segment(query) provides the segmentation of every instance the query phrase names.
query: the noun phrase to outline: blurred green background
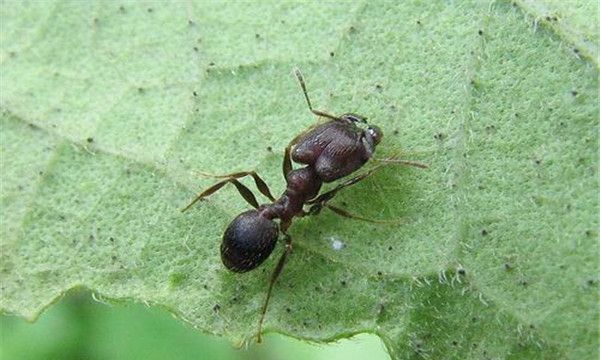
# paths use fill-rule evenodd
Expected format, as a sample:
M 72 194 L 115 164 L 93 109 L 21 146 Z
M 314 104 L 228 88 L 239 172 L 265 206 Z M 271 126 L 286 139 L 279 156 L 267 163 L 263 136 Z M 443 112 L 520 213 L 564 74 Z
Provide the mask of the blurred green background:
M 165 310 L 138 304 L 118 305 L 107 305 L 94 301 L 89 292 L 82 292 L 69 295 L 43 313 L 35 323 L 31 324 L 20 318 L 9 316 L 0 316 L 0 359 L 36 360 L 67 359 L 147 359 L 239 359 L 304 359 L 308 360 L 363 359 L 378 360 L 389 359 L 383 344 L 376 335 L 363 334 L 327 345 L 313 344 L 277 334 L 267 334 L 262 344 L 252 344 L 248 349 L 237 349 L 225 339 L 200 333 L 176 319 Z

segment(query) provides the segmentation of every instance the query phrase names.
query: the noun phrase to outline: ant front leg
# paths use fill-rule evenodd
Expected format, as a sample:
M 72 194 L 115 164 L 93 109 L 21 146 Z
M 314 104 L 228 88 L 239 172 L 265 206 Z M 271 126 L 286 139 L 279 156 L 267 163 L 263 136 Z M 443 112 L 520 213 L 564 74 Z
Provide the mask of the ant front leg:
M 261 338 L 262 332 L 262 327 L 268 306 L 271 296 L 273 287 L 275 283 L 282 271 L 288 256 L 292 250 L 292 241 L 291 237 L 287 233 L 283 232 L 285 239 L 285 249 L 278 262 L 272 274 L 270 279 L 266 297 L 261 310 L 261 314 L 258 327 L 257 337 L 257 341 L 259 344 L 262 340 Z
M 291 153 L 291 149 L 293 145 L 293 141 L 285 148 L 283 161 L 282 166 L 282 167 L 284 178 L 287 178 L 287 174 L 292 170 Z

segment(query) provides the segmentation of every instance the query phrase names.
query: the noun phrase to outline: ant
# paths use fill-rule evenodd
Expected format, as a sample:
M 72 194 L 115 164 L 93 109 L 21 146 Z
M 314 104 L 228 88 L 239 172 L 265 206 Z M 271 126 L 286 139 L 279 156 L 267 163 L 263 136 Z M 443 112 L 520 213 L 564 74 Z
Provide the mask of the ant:
M 239 214 L 229 225 L 224 233 L 220 249 L 222 262 L 229 270 L 239 273 L 250 271 L 264 262 L 273 251 L 280 232 L 285 240 L 285 248 L 270 278 L 267 294 L 262 307 L 257 336 L 257 342 L 261 342 L 262 327 L 274 284 L 281 273 L 287 258 L 292 250 L 292 240 L 287 231 L 294 217 L 300 217 L 317 214 L 325 207 L 344 217 L 374 222 L 378 221 L 360 217 L 328 203 L 339 191 L 368 177 L 384 165 L 391 163 L 396 163 L 426 168 L 426 164 L 393 158 L 380 160 L 382 163 L 363 173 L 342 182 L 332 189 L 319 195 L 322 184 L 332 182 L 351 174 L 360 168 L 373 156 L 376 147 L 384 135 L 378 126 L 368 124 L 365 117 L 352 113 L 336 116 L 313 108 L 308 96 L 304 79 L 300 71 L 295 68 L 294 73 L 299 82 L 309 109 L 314 115 L 330 119 L 326 122 L 310 128 L 293 139 L 285 149 L 282 167 L 287 186 L 283 194 L 277 199 L 272 195 L 268 186 L 255 171 L 247 171 L 212 176 L 224 179 L 200 193 L 182 211 L 186 211 L 197 202 L 216 192 L 228 183 L 233 184 L 241 195 L 254 209 Z M 260 192 L 269 199 L 271 203 L 259 205 L 252 191 L 237 180 L 247 176 L 251 176 Z M 307 166 L 293 170 L 292 161 Z M 303 206 L 309 206 L 307 212 Z M 273 220 L 279 218 L 279 224 Z

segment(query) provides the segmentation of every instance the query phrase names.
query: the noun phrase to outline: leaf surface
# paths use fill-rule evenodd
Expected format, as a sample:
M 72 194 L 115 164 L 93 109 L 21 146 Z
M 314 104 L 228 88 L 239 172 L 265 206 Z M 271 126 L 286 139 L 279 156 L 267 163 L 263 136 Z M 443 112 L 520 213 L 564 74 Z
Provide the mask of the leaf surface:
M 597 21 L 584 6 L 569 8 L 554 2 L 476 2 L 450 4 L 425 2 L 338 4 L 180 4 L 98 3 L 92 6 L 78 2 L 3 3 L 1 18 L 2 113 L 1 266 L 2 310 L 34 320 L 42 310 L 72 288 L 85 286 L 110 301 L 129 300 L 165 307 L 201 331 L 226 336 L 237 342 L 253 338 L 269 275 L 282 248 L 258 270 L 242 275 L 226 272 L 219 260 L 219 240 L 229 221 L 247 207 L 233 187 L 227 187 L 182 215 L 179 210 L 213 180 L 197 177 L 197 170 L 216 174 L 256 169 L 277 194 L 285 189 L 281 171 L 282 150 L 297 133 L 314 123 L 290 70 L 296 65 L 303 70 L 314 106 L 336 113 L 353 112 L 365 115 L 386 133 L 377 155 L 382 158 L 397 153 L 430 164 L 427 170 L 391 166 L 340 194 L 333 203 L 367 217 L 404 220 L 400 225 L 377 225 L 340 218 L 331 213 L 298 220 L 291 229 L 295 249 L 278 283 L 266 320 L 266 329 L 313 341 L 328 341 L 360 332 L 373 332 L 382 337 L 393 358 L 595 358 L 598 354 L 598 114 Z

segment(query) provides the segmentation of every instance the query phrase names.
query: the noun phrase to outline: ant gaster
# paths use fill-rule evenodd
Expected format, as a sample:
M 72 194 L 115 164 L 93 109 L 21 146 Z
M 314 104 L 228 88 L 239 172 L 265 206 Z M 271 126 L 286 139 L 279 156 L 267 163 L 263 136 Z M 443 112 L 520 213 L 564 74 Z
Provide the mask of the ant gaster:
M 424 164 L 394 158 L 382 160 L 382 163 L 359 175 L 344 181 L 332 189 L 319 195 L 322 184 L 334 181 L 353 173 L 365 164 L 372 156 L 383 135 L 381 130 L 376 126 L 368 124 L 365 117 L 352 113 L 336 116 L 313 108 L 307 93 L 305 82 L 299 70 L 295 68 L 295 74 L 299 82 L 309 108 L 312 113 L 330 120 L 311 128 L 294 138 L 285 149 L 282 168 L 287 185 L 286 189 L 279 199 L 274 198 L 268 186 L 256 172 L 248 171 L 212 176 L 224 179 L 199 194 L 183 211 L 187 210 L 198 201 L 214 193 L 228 183 L 233 184 L 242 196 L 254 209 L 241 213 L 229 225 L 225 231 L 220 248 L 222 262 L 229 270 L 240 273 L 250 271 L 264 262 L 271 254 L 281 233 L 285 240 L 285 248 L 271 276 L 265 300 L 262 307 L 258 328 L 257 341 L 261 341 L 262 326 L 273 287 L 284 266 L 286 259 L 292 250 L 292 240 L 287 231 L 294 217 L 299 217 L 318 214 L 324 206 L 340 216 L 369 221 L 375 221 L 355 215 L 328 203 L 341 189 L 363 180 L 388 163 L 398 163 L 425 168 Z M 259 205 L 253 192 L 236 179 L 251 176 L 260 192 L 272 201 L 271 203 Z M 293 170 L 292 161 L 307 166 Z M 279 218 L 279 224 L 273 220 Z

